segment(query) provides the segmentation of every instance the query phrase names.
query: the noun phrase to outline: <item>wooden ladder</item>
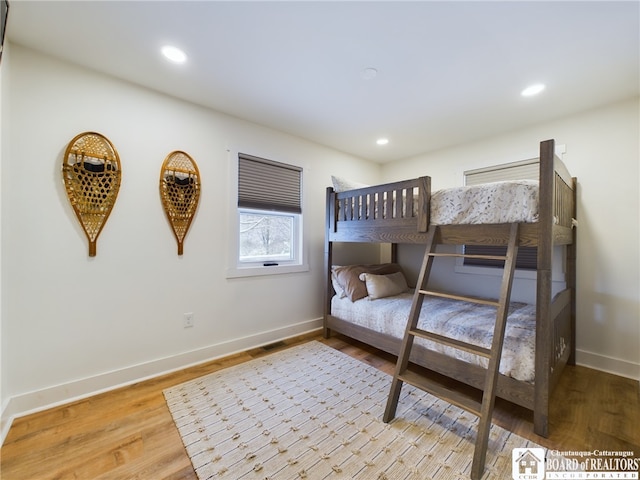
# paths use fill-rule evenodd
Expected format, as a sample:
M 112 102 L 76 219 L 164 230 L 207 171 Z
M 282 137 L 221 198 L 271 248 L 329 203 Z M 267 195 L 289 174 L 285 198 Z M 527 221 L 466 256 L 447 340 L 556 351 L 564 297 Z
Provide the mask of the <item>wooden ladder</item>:
M 510 224 L 510 232 L 506 255 L 502 256 L 472 255 L 440 253 L 435 252 L 439 227 L 432 225 L 428 234 L 426 250 L 413 299 L 405 334 L 402 343 L 383 419 L 388 424 L 395 416 L 398 402 L 403 383 L 407 383 L 441 398 L 478 416 L 479 421 L 471 474 L 472 480 L 479 480 L 483 475 L 496 390 L 505 329 L 508 315 L 510 298 L 518 246 L 518 223 Z M 434 381 L 408 369 L 410 355 L 415 337 L 420 337 L 460 350 L 466 351 L 488 359 L 488 363 L 481 401 L 460 392 L 454 391 Z M 492 345 L 489 349 L 417 328 L 418 321 L 423 302 L 425 296 L 436 296 L 495 306 L 497 310 Z M 439 256 L 452 256 L 504 260 L 504 270 L 501 285 L 500 299 L 496 301 L 431 291 L 426 289 L 434 258 Z

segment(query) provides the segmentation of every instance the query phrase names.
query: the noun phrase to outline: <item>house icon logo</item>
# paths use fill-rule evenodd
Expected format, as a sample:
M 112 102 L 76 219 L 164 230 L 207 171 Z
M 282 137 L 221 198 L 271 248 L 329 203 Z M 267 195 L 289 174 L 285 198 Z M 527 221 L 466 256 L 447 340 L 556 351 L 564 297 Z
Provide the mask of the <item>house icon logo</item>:
M 545 476 L 545 452 L 543 448 L 514 448 L 512 452 L 512 478 L 515 480 L 544 480 Z

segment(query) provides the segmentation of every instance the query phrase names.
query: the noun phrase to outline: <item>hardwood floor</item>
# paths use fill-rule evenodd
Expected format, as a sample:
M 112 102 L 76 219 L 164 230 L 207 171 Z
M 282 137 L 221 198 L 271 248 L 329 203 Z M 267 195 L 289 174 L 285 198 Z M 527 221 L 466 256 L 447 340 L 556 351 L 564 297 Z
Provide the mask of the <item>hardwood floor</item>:
M 259 348 L 194 367 L 15 420 L 0 453 L 0 475 L 3 480 L 80 479 L 197 479 L 163 397 L 163 389 L 241 362 L 312 340 L 317 340 L 388 373 L 394 372 L 394 358 L 357 342 L 338 336 L 325 340 L 319 334 L 299 337 L 272 349 Z M 501 401 L 496 402 L 495 423 L 546 447 L 562 451 L 603 450 L 631 450 L 640 458 L 640 390 L 638 382 L 578 366 L 566 368 L 551 403 L 549 439 L 533 435 L 532 415 L 523 409 Z

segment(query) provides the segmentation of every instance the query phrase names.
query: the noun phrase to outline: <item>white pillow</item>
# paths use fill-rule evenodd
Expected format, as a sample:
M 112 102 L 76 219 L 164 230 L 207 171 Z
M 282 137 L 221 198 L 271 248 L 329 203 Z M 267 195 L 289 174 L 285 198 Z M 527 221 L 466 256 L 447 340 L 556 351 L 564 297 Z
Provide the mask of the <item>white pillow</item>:
M 337 298 L 343 298 L 347 296 L 342 286 L 339 282 L 337 277 L 336 268 L 340 268 L 340 266 L 334 265 L 331 268 L 331 277 L 332 285 L 336 295 L 339 297 Z
M 332 181 L 333 187 L 335 192 L 341 192 L 368 187 L 369 185 L 364 184 L 357 182 L 352 181 L 341 177 L 332 176 Z
M 362 273 L 359 278 L 366 283 L 367 290 L 369 299 L 372 300 L 397 295 L 409 290 L 406 280 L 402 272 L 396 272 L 396 273 L 384 275 L 379 275 L 367 273 Z

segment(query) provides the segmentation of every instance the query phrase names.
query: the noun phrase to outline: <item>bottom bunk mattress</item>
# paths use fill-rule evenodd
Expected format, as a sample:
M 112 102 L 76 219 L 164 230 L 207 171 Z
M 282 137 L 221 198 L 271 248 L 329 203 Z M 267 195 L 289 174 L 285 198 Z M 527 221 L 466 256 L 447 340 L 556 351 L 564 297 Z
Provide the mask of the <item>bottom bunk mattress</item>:
M 418 324 L 418 328 L 487 348 L 491 347 L 497 308 L 489 306 L 436 297 L 425 297 Z M 372 300 L 368 297 L 353 301 L 346 297 L 333 296 L 331 304 L 331 315 L 345 321 L 397 338 L 402 339 L 408 319 L 413 295 L 409 292 L 395 296 Z M 532 383 L 534 379 L 535 351 L 535 323 L 536 313 L 534 305 L 512 302 L 510 306 L 499 373 L 517 380 Z M 473 354 L 448 347 L 417 337 L 414 344 L 424 346 L 431 350 L 446 354 L 461 360 L 486 367 L 488 360 Z

